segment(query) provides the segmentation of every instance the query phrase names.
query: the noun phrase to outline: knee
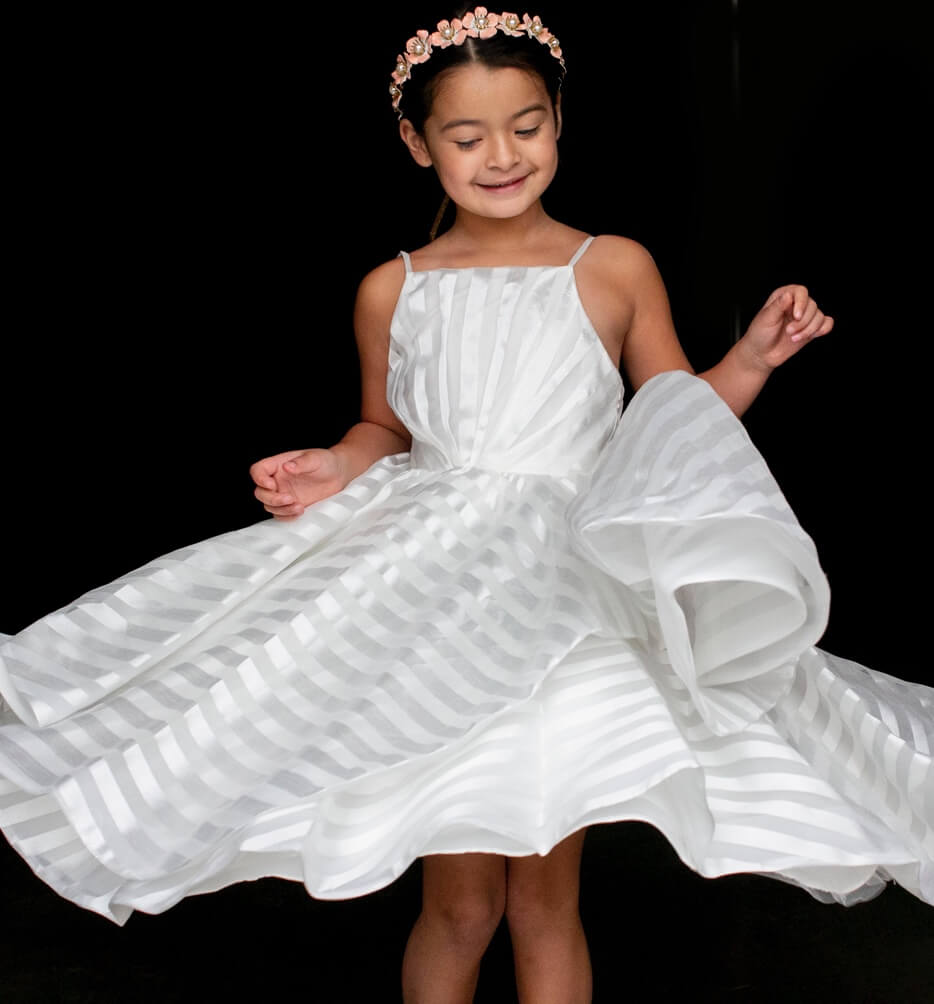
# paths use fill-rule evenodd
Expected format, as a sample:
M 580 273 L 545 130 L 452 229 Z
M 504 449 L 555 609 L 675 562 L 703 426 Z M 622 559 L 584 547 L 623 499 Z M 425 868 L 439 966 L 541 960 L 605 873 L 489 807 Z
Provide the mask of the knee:
M 580 924 L 578 888 L 562 888 L 538 881 L 510 881 L 507 890 L 505 914 L 510 931 L 513 936 L 533 937 Z
M 492 937 L 504 914 L 505 900 L 505 889 L 500 887 L 463 890 L 454 895 L 425 903 L 422 910 L 424 919 L 443 932 L 446 940 L 467 949 L 485 947 Z

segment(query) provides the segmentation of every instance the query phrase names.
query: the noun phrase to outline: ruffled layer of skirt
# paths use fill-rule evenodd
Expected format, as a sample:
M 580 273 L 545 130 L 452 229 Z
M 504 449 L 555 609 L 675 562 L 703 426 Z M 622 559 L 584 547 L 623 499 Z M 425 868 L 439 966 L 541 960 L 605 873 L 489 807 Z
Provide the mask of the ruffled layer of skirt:
M 849 903 L 876 894 L 889 879 L 934 904 L 934 690 L 867 669 L 814 648 L 826 623 L 828 592 L 814 551 L 739 423 L 704 382 L 682 373 L 657 376 L 635 395 L 590 480 L 464 468 L 431 471 L 412 466 L 408 453 L 386 458 L 292 524 L 268 521 L 169 554 L 76 601 L 5 642 L 0 653 L 0 828 L 37 873 L 64 897 L 123 924 L 133 909 L 162 912 L 184 896 L 267 874 L 296 879 L 322 899 L 361 895 L 390 883 L 420 854 L 483 851 L 513 855 L 545 853 L 567 834 L 592 823 L 640 818 L 659 827 L 688 866 L 707 876 L 750 871 L 797 883 L 819 898 Z

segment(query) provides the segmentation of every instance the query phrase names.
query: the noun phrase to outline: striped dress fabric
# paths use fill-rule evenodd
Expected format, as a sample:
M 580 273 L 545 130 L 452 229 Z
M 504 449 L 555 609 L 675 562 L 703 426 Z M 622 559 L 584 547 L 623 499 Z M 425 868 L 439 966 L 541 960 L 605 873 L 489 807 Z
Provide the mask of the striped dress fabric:
M 705 381 L 684 372 L 661 373 L 640 388 L 623 414 L 623 382 L 580 303 L 573 269 L 587 242 L 568 265 L 412 271 L 410 260 L 391 326 L 387 397 L 413 438 L 410 452 L 387 456 L 293 522 L 266 521 L 166 554 L 4 639 L 0 657 L 0 828 L 37 874 L 65 898 L 122 924 L 134 910 L 161 913 L 185 896 L 268 875 L 302 881 L 315 898 L 349 898 L 385 887 L 422 854 L 484 851 L 509 855 L 543 854 L 581 826 L 617 820 L 648 820 L 665 835 L 687 866 L 705 876 L 754 872 L 797 884 L 819 899 L 847 904 L 872 897 L 891 880 L 934 905 L 934 690 L 862 667 L 815 648 L 826 623 L 830 594 L 815 551 L 742 426 Z

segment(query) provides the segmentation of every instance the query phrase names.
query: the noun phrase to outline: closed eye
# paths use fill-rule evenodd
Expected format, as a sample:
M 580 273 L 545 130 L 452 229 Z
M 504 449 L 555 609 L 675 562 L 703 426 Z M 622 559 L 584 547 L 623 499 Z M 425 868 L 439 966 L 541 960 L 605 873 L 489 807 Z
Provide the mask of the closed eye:
M 457 147 L 462 150 L 471 150 L 480 140 L 476 138 L 468 140 L 455 140 L 454 142 Z M 540 131 L 541 125 L 520 130 L 516 130 L 516 135 L 520 137 L 527 138 L 533 137 Z

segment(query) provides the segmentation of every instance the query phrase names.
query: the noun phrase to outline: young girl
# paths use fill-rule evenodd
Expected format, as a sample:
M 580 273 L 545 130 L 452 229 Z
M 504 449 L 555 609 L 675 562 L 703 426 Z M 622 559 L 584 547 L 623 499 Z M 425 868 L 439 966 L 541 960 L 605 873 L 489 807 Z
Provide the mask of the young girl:
M 754 871 L 801 885 L 818 898 L 849 903 L 877 894 L 890 878 L 932 903 L 931 692 L 814 649 L 827 619 L 828 590 L 814 551 L 738 422 L 772 370 L 834 325 L 800 284 L 775 289 L 736 346 L 714 368 L 695 376 L 675 336 L 663 283 L 647 250 L 627 238 L 587 234 L 548 217 L 540 199 L 556 173 L 565 59 L 559 41 L 537 18 L 477 9 L 414 32 L 391 77 L 401 136 L 417 164 L 435 171 L 454 208 L 454 224 L 428 245 L 378 267 L 362 281 L 354 314 L 362 373 L 362 417 L 335 446 L 278 454 L 253 466 L 257 497 L 276 518 L 169 554 L 37 622 L 3 645 L 0 690 L 9 705 L 0 724 L 0 826 L 40 877 L 72 901 L 123 924 L 134 909 L 160 913 L 185 896 L 268 874 L 297 879 L 317 898 L 355 897 L 387 885 L 418 857 L 423 859 L 424 902 L 402 965 L 406 1001 L 470 1001 L 485 946 L 505 914 L 522 1001 L 588 1001 L 592 978 L 577 908 L 579 859 L 589 824 L 636 818 L 656 824 L 688 865 L 705 876 Z M 624 414 L 621 366 L 637 392 Z

